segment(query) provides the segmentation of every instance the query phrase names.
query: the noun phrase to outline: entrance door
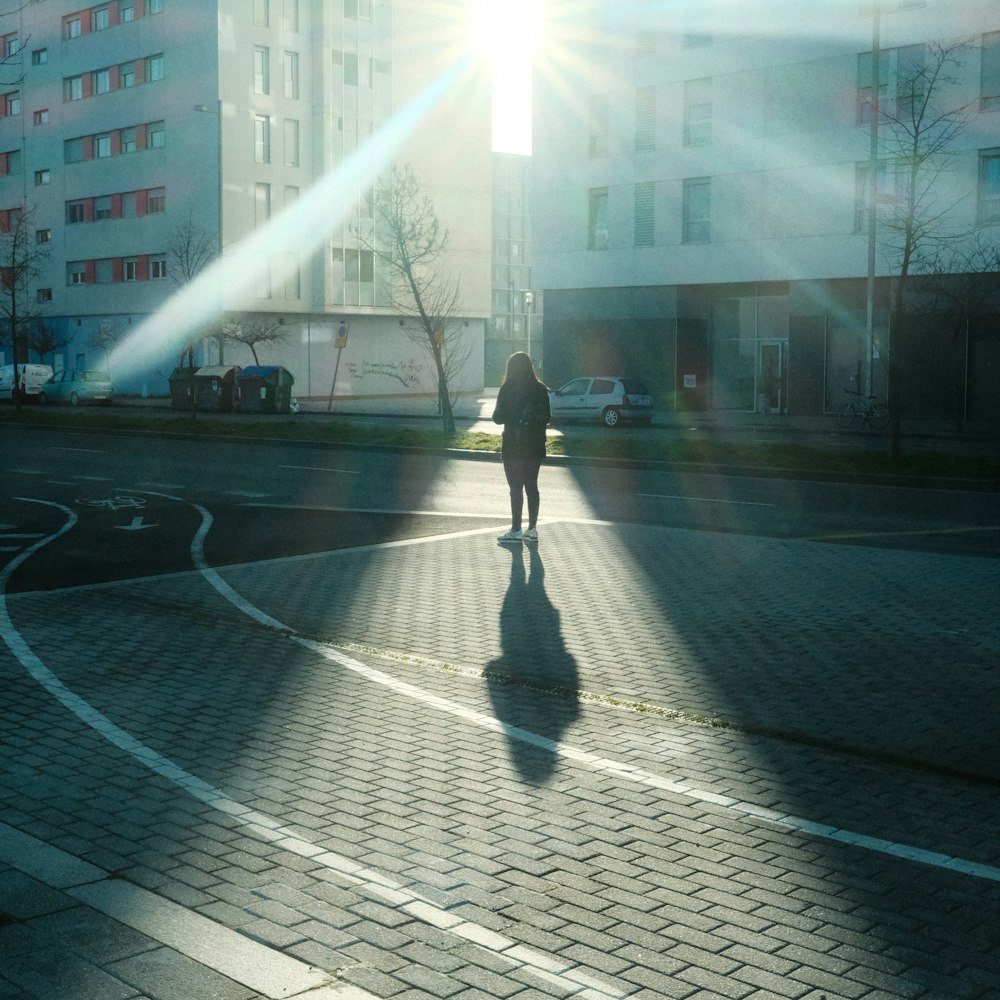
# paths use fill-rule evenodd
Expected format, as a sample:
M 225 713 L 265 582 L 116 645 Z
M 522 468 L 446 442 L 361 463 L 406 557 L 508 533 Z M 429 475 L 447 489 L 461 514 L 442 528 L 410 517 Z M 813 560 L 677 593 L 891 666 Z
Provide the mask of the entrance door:
M 756 411 L 777 414 L 787 412 L 787 356 L 788 344 L 787 340 L 758 340 L 757 354 Z

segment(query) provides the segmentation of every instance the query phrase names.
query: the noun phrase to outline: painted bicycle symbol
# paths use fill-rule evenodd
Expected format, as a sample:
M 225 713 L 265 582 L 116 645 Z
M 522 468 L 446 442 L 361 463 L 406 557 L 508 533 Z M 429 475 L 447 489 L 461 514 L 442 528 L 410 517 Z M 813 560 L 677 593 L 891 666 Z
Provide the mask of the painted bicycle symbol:
M 144 509 L 146 505 L 146 499 L 121 495 L 112 498 L 104 499 L 86 499 L 80 498 L 76 500 L 77 505 L 111 510 L 130 509 Z

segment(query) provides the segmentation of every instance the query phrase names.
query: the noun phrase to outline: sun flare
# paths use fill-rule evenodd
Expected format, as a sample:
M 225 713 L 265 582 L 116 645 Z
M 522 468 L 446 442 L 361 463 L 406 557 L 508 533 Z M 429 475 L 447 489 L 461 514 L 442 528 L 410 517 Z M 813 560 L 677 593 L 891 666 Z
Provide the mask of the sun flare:
M 489 61 L 493 79 L 493 146 L 496 151 L 528 153 L 531 147 L 531 81 L 533 58 L 541 40 L 544 6 L 541 0 L 476 0 L 475 45 L 479 57 Z

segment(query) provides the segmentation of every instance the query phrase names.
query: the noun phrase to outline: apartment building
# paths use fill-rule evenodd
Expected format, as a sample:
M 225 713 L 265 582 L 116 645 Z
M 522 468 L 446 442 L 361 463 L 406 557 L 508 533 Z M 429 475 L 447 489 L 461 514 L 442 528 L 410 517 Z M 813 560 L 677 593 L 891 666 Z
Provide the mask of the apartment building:
M 550 33 L 535 79 L 534 170 L 534 281 L 545 290 L 544 347 L 549 381 L 592 372 L 638 374 L 652 384 L 665 408 L 738 410 L 817 415 L 837 409 L 845 388 L 887 394 L 887 362 L 895 349 L 906 416 L 1000 420 L 1000 288 L 995 254 L 1000 232 L 1000 5 L 982 0 L 956 6 L 947 0 L 896 0 L 802 3 L 760 0 L 734 5 L 715 0 L 684 4 L 552 3 Z M 915 220 L 923 229 L 906 287 L 905 324 L 890 314 L 901 265 L 898 225 L 906 199 L 907 145 L 890 123 L 907 119 L 927 94 L 942 126 L 922 133 L 925 144 L 948 123 L 961 124 L 921 166 Z M 876 175 L 874 244 L 869 244 L 871 173 Z M 873 156 L 873 69 L 877 65 L 879 102 Z
M 0 18 L 5 58 L 0 77 L 0 251 L 23 219 L 38 260 L 18 291 L 19 328 L 52 346 L 43 359 L 54 367 L 103 366 L 109 354 L 117 390 L 162 394 L 185 346 L 194 341 L 196 364 L 251 364 L 249 348 L 211 336 L 223 328 L 268 328 L 282 337 L 261 347 L 261 363 L 281 364 L 293 372 L 296 396 L 356 398 L 434 394 L 430 361 L 401 328 L 378 256 L 369 248 L 374 237 L 372 194 L 393 165 L 410 165 L 450 239 L 444 272 L 461 279 L 462 308 L 470 361 L 456 377 L 458 391 L 482 388 L 482 346 L 490 305 L 490 143 L 488 78 L 466 61 L 469 33 L 465 5 L 458 0 L 427 7 L 414 0 L 109 0 L 83 8 L 72 0 L 36 0 Z M 127 341 L 129 364 L 116 373 L 114 361 Z M 8 315 L 6 341 L 0 334 L 0 354 L 11 357 Z M 196 283 L 205 287 L 197 298 L 177 298 Z
M 485 341 L 485 377 L 487 385 L 498 386 L 502 381 L 509 356 L 516 351 L 524 351 L 532 357 L 538 371 L 543 370 L 542 341 L 543 295 L 533 287 L 532 272 L 531 207 L 531 158 L 525 154 L 498 152 L 493 156 L 493 205 L 492 224 L 493 236 L 492 319 Z

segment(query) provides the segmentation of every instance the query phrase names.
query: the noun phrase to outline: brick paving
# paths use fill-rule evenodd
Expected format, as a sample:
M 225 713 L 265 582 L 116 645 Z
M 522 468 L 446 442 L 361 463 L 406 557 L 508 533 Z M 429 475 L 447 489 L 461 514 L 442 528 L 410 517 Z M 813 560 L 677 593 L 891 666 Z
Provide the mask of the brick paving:
M 7 599 L 11 622 L 36 656 L 94 715 L 75 715 L 3 648 L 0 662 L 0 1000 L 343 998 L 617 998 L 867 1000 L 1000 997 L 1000 807 L 998 562 L 987 559 L 647 527 L 564 521 L 543 525 L 539 549 L 502 549 L 489 533 L 452 531 L 435 538 L 227 568 L 220 574 L 239 595 L 288 627 L 285 633 L 259 625 L 194 573 Z M 99 728 L 133 736 L 147 751 L 108 740 Z M 219 934 L 219 962 L 198 948 Z M 251 947 L 241 972 L 239 943 Z

